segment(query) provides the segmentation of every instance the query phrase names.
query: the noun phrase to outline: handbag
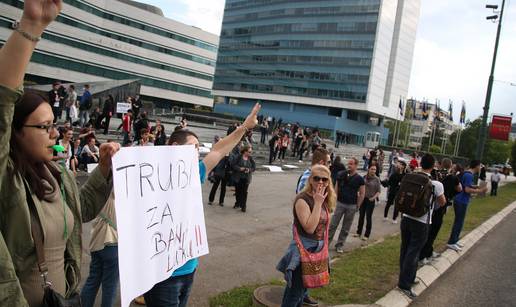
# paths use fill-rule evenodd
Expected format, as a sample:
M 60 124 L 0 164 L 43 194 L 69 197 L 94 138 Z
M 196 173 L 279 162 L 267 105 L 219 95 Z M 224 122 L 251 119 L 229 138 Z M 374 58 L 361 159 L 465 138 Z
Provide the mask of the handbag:
M 36 250 L 38 268 L 43 281 L 42 286 L 44 290 L 44 295 L 41 307 L 81 307 L 80 295 L 76 292 L 72 294 L 69 298 L 65 298 L 60 294 L 52 289 L 52 285 L 48 278 L 48 268 L 46 263 L 43 245 L 43 232 L 41 223 L 37 214 L 37 210 L 27 187 L 27 183 L 24 181 L 27 195 L 27 201 L 29 206 L 31 219 L 31 231 Z
M 328 218 L 327 226 L 324 237 L 324 245 L 320 252 L 312 253 L 305 249 L 300 239 L 296 226 L 293 227 L 294 237 L 297 246 L 299 250 L 301 261 L 302 280 L 305 288 L 318 288 L 329 284 L 330 281 L 329 266 L 328 236 L 330 220 L 329 210 L 325 207 Z

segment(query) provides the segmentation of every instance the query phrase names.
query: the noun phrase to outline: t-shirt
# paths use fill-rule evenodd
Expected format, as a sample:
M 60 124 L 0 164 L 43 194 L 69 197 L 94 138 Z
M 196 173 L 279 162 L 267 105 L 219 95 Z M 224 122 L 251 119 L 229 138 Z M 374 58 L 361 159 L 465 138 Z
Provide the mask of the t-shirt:
M 455 196 L 454 201 L 458 203 L 466 205 L 470 202 L 471 195 L 470 193 L 466 193 L 466 189 L 467 187 L 472 188 L 473 186 L 473 181 L 474 177 L 472 173 L 469 171 L 465 171 L 462 176 L 461 180 L 462 188 L 462 192 L 461 192 Z
M 342 171 L 337 175 L 338 197 L 338 201 L 345 204 L 357 204 L 358 200 L 358 194 L 359 188 L 365 184 L 364 178 L 357 173 L 351 176 L 347 174 L 347 171 Z
M 494 174 L 491 175 L 491 180 L 492 182 L 496 182 L 496 183 L 500 182 L 501 178 L 500 174 L 498 173 Z
M 296 190 L 296 194 L 300 193 L 304 188 L 306 184 L 306 183 L 309 178 L 311 174 L 311 170 L 310 168 L 306 170 L 305 170 L 303 174 L 301 176 L 298 182 L 298 185 Z
M 436 206 L 440 206 L 436 203 L 437 198 L 444 194 L 444 187 L 442 183 L 436 180 L 432 180 L 433 189 L 434 194 L 430 201 L 434 203 L 430 206 L 430 210 L 424 215 L 420 217 L 414 217 L 403 213 L 403 217 L 405 217 L 418 221 L 422 223 L 427 224 L 427 222 L 432 225 L 432 222 L 431 217 L 429 220 L 429 216 L 431 216 Z
M 194 272 L 198 265 L 198 259 L 194 258 L 185 263 L 184 265 L 178 268 L 174 271 L 172 275 L 173 277 L 186 275 L 190 274 Z M 201 184 L 205 183 L 206 175 L 206 167 L 203 161 L 199 161 L 199 172 Z

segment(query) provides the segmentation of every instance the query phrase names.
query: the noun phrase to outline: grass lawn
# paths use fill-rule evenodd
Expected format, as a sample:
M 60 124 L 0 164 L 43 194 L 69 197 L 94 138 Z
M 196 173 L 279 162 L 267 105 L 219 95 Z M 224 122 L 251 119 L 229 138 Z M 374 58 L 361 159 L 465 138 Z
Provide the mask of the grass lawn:
M 323 288 L 309 291 L 311 295 L 326 304 L 372 304 L 396 286 L 399 269 L 399 257 L 400 235 L 388 237 L 382 242 L 364 248 L 356 249 L 342 256 L 332 265 L 331 278 L 331 284 Z M 474 198 L 469 206 L 462 235 L 463 236 L 478 226 L 512 202 L 516 200 L 516 183 L 511 183 L 499 188 L 497 197 Z M 210 298 L 210 306 L 217 307 L 222 306 L 227 307 L 252 306 L 252 293 L 259 285 L 252 285 L 239 287 Z M 454 215 L 451 207 L 446 216 L 435 244 L 436 250 L 443 251 L 451 230 Z M 282 284 L 275 281 L 270 284 Z

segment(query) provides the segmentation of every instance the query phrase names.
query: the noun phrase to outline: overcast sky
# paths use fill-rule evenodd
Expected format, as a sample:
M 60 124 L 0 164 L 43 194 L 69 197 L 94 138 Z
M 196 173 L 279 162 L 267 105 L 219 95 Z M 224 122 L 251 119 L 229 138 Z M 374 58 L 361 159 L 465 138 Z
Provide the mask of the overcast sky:
M 433 103 L 438 98 L 441 102 L 441 107 L 446 108 L 450 99 L 454 102 L 454 118 L 457 123 L 462 101 L 466 101 L 467 117 L 472 119 L 482 115 L 495 40 L 497 24 L 484 19 L 493 12 L 485 8 L 485 4 L 501 4 L 502 0 L 422 0 L 422 7 L 415 49 L 414 60 L 408 97 L 420 99 L 426 98 Z M 506 0 L 506 7 L 495 75 L 495 79 L 490 114 L 505 114 L 516 113 L 516 0 Z M 224 7 L 224 0 L 139 0 L 160 7 L 166 16 L 181 22 L 199 27 L 205 30 L 219 35 Z

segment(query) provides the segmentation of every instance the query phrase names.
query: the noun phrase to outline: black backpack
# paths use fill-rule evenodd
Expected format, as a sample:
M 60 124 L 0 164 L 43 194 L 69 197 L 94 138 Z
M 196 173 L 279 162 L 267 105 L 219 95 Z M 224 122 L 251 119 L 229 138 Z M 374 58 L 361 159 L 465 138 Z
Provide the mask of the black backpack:
M 458 181 L 460 184 L 460 181 L 457 176 L 443 171 L 438 177 L 438 180 L 443 184 L 444 190 L 444 195 L 447 201 L 446 206 L 451 206 L 453 198 L 458 194 L 455 183 Z M 458 178 L 455 180 L 453 179 Z
M 433 186 L 430 178 L 427 174 L 421 173 L 409 173 L 404 176 L 402 180 L 397 194 L 395 198 L 395 206 L 398 211 L 414 217 L 421 217 L 430 211 L 432 205 L 431 201 L 433 192 Z

